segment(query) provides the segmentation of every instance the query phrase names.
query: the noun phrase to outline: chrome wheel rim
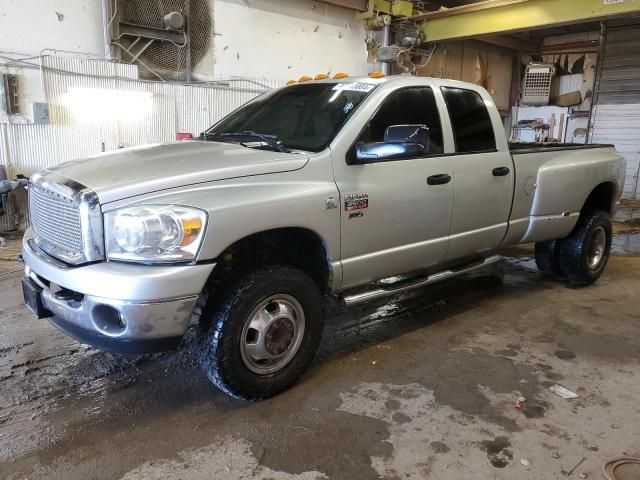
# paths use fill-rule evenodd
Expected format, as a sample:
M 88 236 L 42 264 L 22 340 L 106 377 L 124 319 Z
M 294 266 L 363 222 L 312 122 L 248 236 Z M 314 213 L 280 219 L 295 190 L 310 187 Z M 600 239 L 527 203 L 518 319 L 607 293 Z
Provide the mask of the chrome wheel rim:
M 248 317 L 243 328 L 240 344 L 242 359 L 246 367 L 254 373 L 261 375 L 267 375 L 275 373 L 285 367 L 293 358 L 299 349 L 304 335 L 305 325 L 305 318 L 303 309 L 299 302 L 291 296 L 283 294 L 278 294 L 265 299 L 256 306 Z
M 591 270 L 597 270 L 604 258 L 606 246 L 606 234 L 605 230 L 601 225 L 594 230 L 588 252 L 587 260 L 588 268 Z

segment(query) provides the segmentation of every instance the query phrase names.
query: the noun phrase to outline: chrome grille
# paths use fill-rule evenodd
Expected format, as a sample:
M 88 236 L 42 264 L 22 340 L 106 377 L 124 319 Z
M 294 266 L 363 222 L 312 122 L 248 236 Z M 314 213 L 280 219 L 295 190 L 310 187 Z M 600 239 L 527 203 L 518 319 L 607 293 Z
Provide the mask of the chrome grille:
M 72 260 L 83 257 L 83 247 L 80 211 L 74 200 L 34 184 L 29 185 L 29 195 L 30 219 L 36 243 L 45 251 L 64 260 Z

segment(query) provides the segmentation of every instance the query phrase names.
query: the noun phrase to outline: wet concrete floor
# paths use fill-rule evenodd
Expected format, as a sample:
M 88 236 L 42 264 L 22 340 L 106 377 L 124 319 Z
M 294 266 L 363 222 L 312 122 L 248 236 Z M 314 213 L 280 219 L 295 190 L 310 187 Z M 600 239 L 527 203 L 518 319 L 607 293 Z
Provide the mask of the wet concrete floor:
M 308 373 L 289 391 L 269 401 L 251 404 L 229 399 L 210 385 L 199 369 L 188 344 L 178 352 L 154 356 L 124 357 L 98 351 L 71 340 L 44 321 L 34 320 L 21 303 L 19 263 L 0 259 L 0 479 L 288 479 L 372 479 L 514 479 L 597 478 L 605 461 L 622 456 L 640 455 L 640 313 L 637 302 L 640 291 L 639 233 L 616 236 L 614 252 L 603 278 L 590 288 L 571 288 L 539 277 L 527 247 L 506 250 L 503 283 L 491 277 L 464 278 L 351 310 L 329 305 L 326 331 L 318 358 Z M 548 390 L 556 383 L 580 395 L 567 401 Z M 513 405 L 520 396 L 526 399 L 518 409 Z M 630 470 L 625 478 L 638 478 Z

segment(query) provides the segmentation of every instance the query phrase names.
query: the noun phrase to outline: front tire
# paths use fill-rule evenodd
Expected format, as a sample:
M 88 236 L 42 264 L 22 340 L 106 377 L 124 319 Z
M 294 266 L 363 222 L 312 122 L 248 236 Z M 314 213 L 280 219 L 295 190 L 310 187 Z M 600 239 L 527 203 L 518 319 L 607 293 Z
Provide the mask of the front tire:
M 572 233 L 566 238 L 560 241 L 559 250 L 559 266 L 565 279 L 574 285 L 589 285 L 595 282 L 601 275 L 607 264 L 611 248 L 612 230 L 609 214 L 600 210 L 596 210 L 581 217 L 578 224 Z
M 205 312 L 199 328 L 199 362 L 208 378 L 222 391 L 236 398 L 247 400 L 257 400 L 271 397 L 288 388 L 301 376 L 313 359 L 321 337 L 323 322 L 321 311 L 321 294 L 312 279 L 299 269 L 287 266 L 266 266 L 243 276 L 217 306 Z

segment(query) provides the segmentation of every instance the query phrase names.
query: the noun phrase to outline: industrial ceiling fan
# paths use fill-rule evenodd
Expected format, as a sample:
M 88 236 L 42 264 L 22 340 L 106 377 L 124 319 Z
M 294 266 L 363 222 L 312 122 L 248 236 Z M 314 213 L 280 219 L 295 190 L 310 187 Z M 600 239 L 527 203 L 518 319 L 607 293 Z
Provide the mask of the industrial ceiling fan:
M 213 28 L 209 0 L 109 0 L 109 18 L 108 31 L 114 56 L 123 62 L 140 65 L 140 75 L 145 78 L 180 81 L 191 81 L 193 68 L 201 61 L 209 48 L 213 32 Z

